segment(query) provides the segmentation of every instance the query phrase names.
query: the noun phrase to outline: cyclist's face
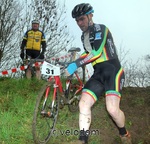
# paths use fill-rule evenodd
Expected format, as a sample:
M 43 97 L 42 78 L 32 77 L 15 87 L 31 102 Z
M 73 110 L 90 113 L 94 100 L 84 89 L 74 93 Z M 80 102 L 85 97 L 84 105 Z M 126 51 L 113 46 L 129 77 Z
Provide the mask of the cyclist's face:
M 86 16 L 88 15 L 85 15 L 81 16 L 77 18 L 76 17 L 76 21 L 81 30 L 84 32 L 88 29 L 89 24 L 89 20 L 90 22 L 92 18 L 91 15 Z
M 32 26 L 33 31 L 34 30 L 38 30 L 39 28 L 39 24 L 33 23 Z

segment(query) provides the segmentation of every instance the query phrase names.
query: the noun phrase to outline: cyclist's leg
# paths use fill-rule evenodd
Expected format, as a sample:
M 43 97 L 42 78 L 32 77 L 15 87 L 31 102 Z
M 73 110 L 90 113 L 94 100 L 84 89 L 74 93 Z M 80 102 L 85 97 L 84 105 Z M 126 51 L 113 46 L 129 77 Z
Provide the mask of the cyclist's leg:
M 118 96 L 113 93 L 110 93 L 106 95 L 106 107 L 108 112 L 112 118 L 116 125 L 119 131 L 120 136 L 122 143 L 122 144 L 126 143 L 124 144 L 132 144 L 131 140 L 131 136 L 129 132 L 126 130 L 125 125 L 125 116 L 123 111 L 121 110 L 119 104 L 120 106 L 120 100 L 119 96 L 121 95 L 118 95 Z
M 109 94 L 109 96 L 106 96 L 106 107 L 108 112 L 111 116 L 114 121 L 119 128 L 120 126 L 120 128 L 125 126 L 125 118 L 124 114 L 120 109 L 120 105 L 119 107 L 120 103 L 120 98 L 117 96 L 113 94 Z
M 39 81 L 41 78 L 41 74 L 40 67 L 38 66 L 34 69 L 36 69 L 36 77 Z
M 36 72 L 36 78 L 40 80 L 41 78 L 40 66 L 36 66 L 35 68 Z M 40 55 L 40 51 L 34 50 L 32 52 L 32 58 L 34 58 L 34 59 L 38 57 Z
M 121 128 L 122 127 L 124 127 L 125 123 L 125 118 L 124 114 L 121 110 L 119 104 L 120 106 L 120 96 L 116 93 L 115 95 L 115 91 L 112 93 L 111 94 L 112 90 L 111 92 L 106 94 L 106 106 L 108 113 L 109 113 L 116 124 L 117 126 Z
M 27 67 L 26 74 L 27 79 L 31 79 L 31 70 L 32 69 L 28 68 Z
M 81 98 L 79 104 L 80 113 L 79 116 L 79 123 L 80 133 L 79 140 L 87 142 L 88 138 L 88 133 L 87 133 L 89 129 L 91 122 L 91 108 L 103 91 L 103 87 L 100 82 L 92 78 L 86 83 L 86 84 L 82 92 Z
M 124 82 L 124 73 L 121 67 L 118 71 L 116 71 L 113 75 L 112 74 L 110 79 L 107 79 L 106 83 L 105 81 L 106 97 L 106 107 L 108 112 L 112 118 L 116 125 L 119 131 L 119 134 L 122 136 L 126 135 L 128 133 L 125 127 L 125 116 L 123 112 L 120 108 L 120 104 L 121 92 Z
M 91 95 L 87 94 L 89 93 L 83 92 L 81 96 L 81 98 L 79 104 L 80 111 L 79 116 L 79 124 L 80 130 L 89 130 L 90 125 L 91 121 L 91 109 L 92 105 L 96 102 L 95 101 Z
M 27 68 L 26 73 L 26 77 L 27 79 L 31 79 L 31 69 L 29 68 Z M 27 60 L 28 56 L 31 56 L 31 50 L 28 50 L 27 48 L 26 53 L 26 58 Z

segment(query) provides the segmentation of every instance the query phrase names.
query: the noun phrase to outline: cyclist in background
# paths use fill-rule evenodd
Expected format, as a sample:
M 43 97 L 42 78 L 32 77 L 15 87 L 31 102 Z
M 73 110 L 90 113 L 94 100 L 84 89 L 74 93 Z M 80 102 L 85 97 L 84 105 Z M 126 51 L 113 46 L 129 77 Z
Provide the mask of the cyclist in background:
M 26 32 L 23 38 L 23 40 L 21 46 L 21 53 L 20 55 L 21 59 L 24 59 L 24 49 L 25 47 L 26 59 L 27 59 L 29 55 L 32 59 L 38 58 L 39 59 L 44 59 L 44 54 L 46 50 L 46 41 L 45 36 L 43 32 L 39 30 L 39 21 L 37 20 L 33 20 L 32 23 L 32 29 L 27 31 Z M 36 69 L 36 77 L 37 79 L 41 79 L 40 67 L 37 66 Z M 31 77 L 31 70 L 29 69 L 27 69 L 26 76 L 29 80 Z
M 72 12 L 72 17 L 76 19 L 77 24 L 83 32 L 81 38 L 85 51 L 80 58 L 70 64 L 66 69 L 66 74 L 69 75 L 73 74 L 77 69 L 77 68 L 87 64 L 92 63 L 94 69 L 94 73 L 84 86 L 79 104 L 79 111 L 80 109 L 79 118 L 79 125 L 80 131 L 79 140 L 72 143 L 77 144 L 84 144 L 88 143 L 89 131 L 90 126 L 91 122 L 91 108 L 96 102 L 102 94 L 105 91 L 106 108 L 112 119 L 115 123 L 118 129 L 119 133 L 121 139 L 123 144 L 131 144 L 131 138 L 129 133 L 125 127 L 125 117 L 124 112 L 120 110 L 120 106 L 121 92 L 125 78 L 123 68 L 122 68 L 117 55 L 112 35 L 108 28 L 104 25 L 100 24 L 95 24 L 92 19 L 94 10 L 90 4 L 86 3 L 82 3 L 75 6 Z

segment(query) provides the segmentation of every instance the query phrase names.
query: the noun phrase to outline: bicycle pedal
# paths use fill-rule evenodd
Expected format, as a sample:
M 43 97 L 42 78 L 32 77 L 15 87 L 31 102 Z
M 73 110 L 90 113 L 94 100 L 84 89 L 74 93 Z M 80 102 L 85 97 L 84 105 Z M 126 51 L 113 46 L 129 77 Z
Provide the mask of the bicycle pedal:
M 45 111 L 41 111 L 41 115 L 45 117 L 51 117 L 52 115 L 52 113 L 50 111 L 46 112 Z

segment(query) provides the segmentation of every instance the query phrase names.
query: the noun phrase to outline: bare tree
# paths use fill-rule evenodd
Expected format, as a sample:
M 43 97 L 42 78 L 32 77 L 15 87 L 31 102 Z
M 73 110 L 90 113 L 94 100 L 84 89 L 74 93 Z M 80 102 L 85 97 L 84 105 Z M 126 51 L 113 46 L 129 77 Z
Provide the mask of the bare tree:
M 0 58 L 1 66 L 4 65 L 4 60 L 6 65 L 8 66 L 7 62 L 10 62 L 10 59 L 14 60 L 14 59 L 16 52 L 17 45 L 16 44 L 18 40 L 19 33 L 21 28 L 20 23 L 21 7 L 17 1 L 13 0 L 1 0 L 0 3 Z
M 40 22 L 41 27 L 42 31 L 46 34 L 47 46 L 46 57 L 49 58 L 61 52 L 66 50 L 66 46 L 67 47 L 71 44 L 73 40 L 73 36 L 71 36 L 68 30 L 67 23 L 66 25 L 65 19 L 66 15 L 65 4 L 61 5 L 59 5 L 58 1 L 54 0 L 43 0 L 45 1 L 37 0 L 32 0 L 28 7 L 31 10 L 28 10 L 27 19 L 29 20 L 34 19 L 38 19 Z M 29 19 L 29 16 L 33 16 L 31 17 Z
M 150 55 L 145 56 L 143 60 L 143 58 L 139 58 L 138 61 L 134 62 L 133 60 L 128 58 L 129 51 L 125 51 L 124 46 L 123 48 L 122 44 L 118 52 L 119 58 L 124 69 L 125 73 L 125 86 L 128 87 L 126 86 L 135 87 L 145 87 L 150 86 Z
M 118 56 L 120 61 L 123 66 L 126 65 L 127 61 L 128 61 L 127 57 L 129 53 L 129 50 L 125 50 L 125 46 L 124 48 L 123 44 L 121 44 L 119 49 L 118 50 Z
M 150 61 L 150 55 L 146 55 L 145 58 L 145 60 Z
M 125 69 L 125 75 L 126 77 L 125 86 L 136 87 L 145 87 L 150 86 L 150 64 L 148 63 L 144 63 L 146 62 L 142 60 L 144 59 L 139 59 L 138 61 L 134 62 L 131 60 L 127 62 L 124 69 Z

